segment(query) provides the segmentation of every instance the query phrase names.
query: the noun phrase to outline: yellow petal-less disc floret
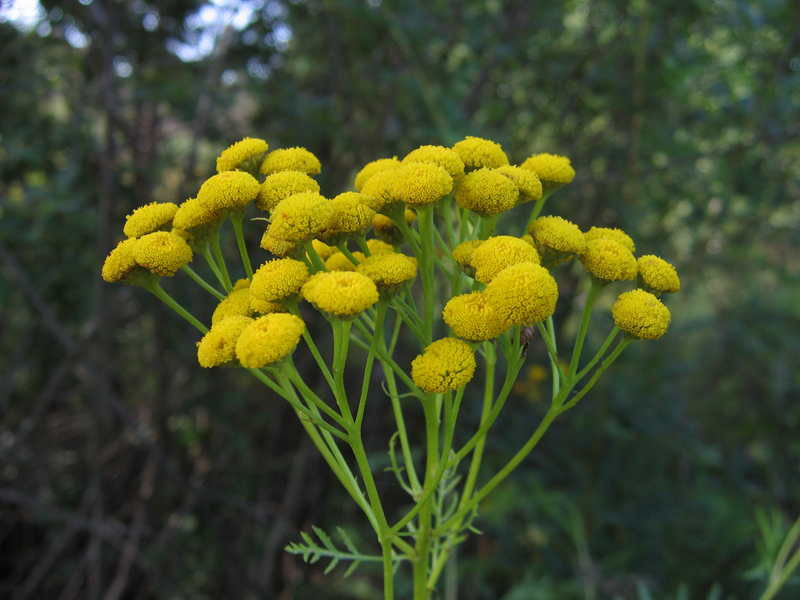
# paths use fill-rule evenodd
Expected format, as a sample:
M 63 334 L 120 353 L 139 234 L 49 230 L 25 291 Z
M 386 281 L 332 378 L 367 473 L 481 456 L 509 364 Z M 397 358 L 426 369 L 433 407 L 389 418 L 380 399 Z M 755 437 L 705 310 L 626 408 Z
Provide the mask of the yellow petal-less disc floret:
M 634 280 L 639 272 L 636 260 L 632 253 L 621 244 L 613 240 L 600 238 L 587 242 L 585 250 L 580 259 L 587 271 L 598 279 L 608 282 L 623 280 Z
M 296 171 L 281 171 L 267 176 L 261 186 L 256 199 L 256 207 L 264 211 L 270 211 L 281 201 L 295 194 L 305 192 L 312 192 L 319 193 L 320 187 L 318 183 L 304 172 Z
M 276 239 L 296 244 L 304 243 L 314 237 L 321 231 L 328 227 L 333 217 L 333 208 L 331 201 L 314 192 L 305 192 L 290 196 L 275 206 L 271 214 L 271 223 L 267 231 L 270 235 Z
M 382 298 L 390 298 L 400 290 L 404 284 L 414 278 L 417 273 L 417 260 L 400 253 L 377 254 L 363 259 L 355 270 L 369 277 L 375 284 Z
M 501 271 L 511 265 L 526 262 L 531 262 L 538 265 L 540 260 L 537 250 L 529 244 L 522 240 L 511 236 L 497 236 L 489 238 L 474 250 L 470 258 L 470 265 L 476 268 L 475 279 L 483 283 L 488 283 Z
M 310 276 L 307 266 L 304 262 L 288 258 L 281 258 L 266 262 L 254 273 L 250 288 L 250 307 L 261 313 L 274 312 L 267 309 L 271 303 L 283 301 L 298 293 Z
M 421 355 L 417 356 L 412 362 L 411 376 L 415 384 L 424 391 L 434 393 L 443 393 L 461 388 L 472 379 L 477 366 L 472 348 L 465 341 L 454 338 L 448 337 L 436 341 L 427 346 Z
M 456 183 L 460 181 L 465 175 L 465 165 L 458 153 L 452 149 L 443 146 L 425 145 L 412 151 L 403 159 L 402 163 L 416 162 L 434 164 L 438 165 L 444 168 Z
M 198 363 L 205 368 L 210 368 L 232 362 L 235 358 L 235 348 L 237 339 L 242 332 L 254 319 L 240 315 L 234 315 L 222 319 L 213 325 L 198 344 Z
M 221 153 L 216 162 L 217 173 L 234 170 L 247 161 L 252 160 L 258 161 L 268 148 L 268 144 L 263 140 L 254 138 L 247 137 L 242 140 L 235 143 Z
M 372 200 L 363 194 L 356 192 L 345 192 L 331 199 L 333 211 L 333 216 L 327 228 L 318 234 L 318 239 L 333 245 L 348 238 L 364 234 L 369 228 L 376 213 L 370 206 Z
M 633 239 L 620 229 L 614 228 L 597 227 L 593 226 L 589 231 L 584 234 L 586 242 L 595 239 L 611 239 L 621 244 L 631 252 L 635 252 L 635 245 Z
M 638 272 L 638 286 L 643 289 L 657 295 L 664 293 L 674 293 L 680 291 L 680 281 L 674 266 L 668 262 L 654 255 L 646 255 L 638 258 L 637 262 Z
M 637 289 L 621 294 L 612 307 L 612 315 L 617 326 L 629 335 L 636 338 L 653 340 L 661 338 L 667 330 L 671 320 L 670 310 L 654 295 L 643 290 Z
M 133 256 L 138 264 L 160 276 L 172 276 L 183 266 L 191 262 L 193 255 L 191 248 L 184 238 L 173 233 L 158 231 L 138 238 L 138 243 L 133 249 Z
M 493 216 L 514 207 L 519 197 L 519 190 L 516 184 L 509 178 L 492 168 L 481 168 L 471 172 L 465 176 L 456 190 L 455 197 L 456 203 L 460 206 L 471 210 L 484 216 Z
M 217 232 L 224 218 L 218 211 L 208 205 L 204 205 L 196 198 L 190 198 L 180 204 L 173 218 L 172 223 L 173 227 L 194 235 L 198 235 L 202 236 L 207 231 Z
M 483 168 L 496 168 L 510 163 L 500 144 L 493 141 L 471 136 L 467 136 L 465 139 L 457 143 L 453 146 L 453 150 L 457 152 L 463 161 L 467 171 Z
M 398 202 L 402 201 L 394 195 L 393 186 L 395 175 L 400 166 L 396 168 L 386 169 L 378 172 L 372 175 L 362 187 L 361 192 L 372 199 L 370 207 L 377 212 L 380 212 L 384 207 L 388 207 Z
M 508 325 L 501 315 L 492 305 L 484 292 L 475 292 L 456 296 L 447 302 L 443 311 L 444 320 L 452 329 L 457 336 L 473 341 L 483 341 L 497 337 L 507 329 Z
M 312 153 L 306 149 L 301 147 L 293 147 L 295 148 L 279 149 L 275 150 L 266 155 L 260 169 L 261 173 L 267 175 L 282 171 L 299 171 L 311 176 L 321 173 L 321 164 L 318 158 Z
M 363 187 L 372 176 L 380 172 L 397 168 L 401 164 L 397 157 L 385 158 L 376 160 L 366 164 L 355 177 L 354 187 L 356 191 L 363 191 Z
M 284 257 L 292 255 L 297 249 L 297 244 L 278 239 L 271 235 L 270 234 L 270 229 L 268 228 L 263 235 L 261 241 L 260 246 L 274 255 L 278 257 Z
M 468 240 L 461 243 L 456 246 L 451 253 L 452 258 L 462 267 L 472 267 L 471 258 L 474 252 L 485 240 L 476 239 L 474 240 Z
M 500 315 L 507 326 L 516 325 L 531 325 L 544 320 L 554 313 L 558 295 L 558 289 L 555 280 L 545 268 L 533 263 L 522 263 L 508 267 L 499 273 L 487 286 L 485 292 L 488 302 Z
M 131 215 L 126 216 L 126 222 L 123 231 L 126 236 L 130 238 L 137 238 L 150 233 L 160 230 L 170 230 L 172 226 L 172 221 L 178 209 L 177 205 L 171 202 L 163 203 L 155 202 L 135 209 Z
M 250 306 L 250 292 L 249 287 L 232 290 L 217 306 L 212 316 L 212 325 L 227 317 L 239 315 L 240 316 L 252 317 L 255 311 Z
M 241 211 L 257 197 L 260 187 L 258 180 L 248 173 L 241 171 L 224 171 L 206 180 L 198 192 L 197 199 L 201 206 L 226 214 L 232 211 Z
M 138 239 L 134 238 L 127 238 L 119 243 L 110 253 L 106 259 L 102 268 L 102 277 L 107 282 L 113 282 L 124 281 L 124 278 L 138 268 L 141 269 L 134 256 L 134 249 L 138 243 Z
M 320 310 L 340 318 L 350 318 L 356 316 L 376 303 L 379 298 L 378 290 L 374 282 L 365 275 L 356 272 L 336 271 L 337 272 L 319 273 L 312 277 L 302 289 L 302 296 Z
M 418 206 L 432 204 L 452 191 L 454 183 L 452 178 L 445 168 L 437 164 L 417 162 L 404 162 L 400 167 L 391 172 L 395 175 L 392 179 L 390 191 L 393 196 L 409 205 Z
M 381 240 L 377 239 L 371 239 L 367 241 L 367 246 L 371 256 L 383 254 L 391 254 L 395 253 L 394 247 L 391 245 Z
M 536 173 L 541 181 L 545 192 L 552 191 L 572 181 L 575 176 L 575 170 L 571 165 L 571 161 L 566 157 L 545 153 L 533 155 L 523 162 L 521 168 L 530 170 Z
M 582 254 L 586 247 L 586 242 L 583 234 L 576 225 L 558 216 L 545 216 L 534 220 L 527 230 L 532 237 L 542 260 L 542 265 L 549 268 L 572 258 L 574 254 Z
M 258 368 L 278 362 L 293 352 L 305 330 L 305 324 L 300 318 L 292 314 L 275 313 L 266 315 L 255 320 L 246 327 L 238 337 L 235 347 L 235 355 L 244 368 Z
M 542 184 L 535 172 L 517 166 L 507 165 L 502 165 L 495 170 L 507 177 L 517 185 L 519 192 L 518 204 L 541 198 L 543 191 Z

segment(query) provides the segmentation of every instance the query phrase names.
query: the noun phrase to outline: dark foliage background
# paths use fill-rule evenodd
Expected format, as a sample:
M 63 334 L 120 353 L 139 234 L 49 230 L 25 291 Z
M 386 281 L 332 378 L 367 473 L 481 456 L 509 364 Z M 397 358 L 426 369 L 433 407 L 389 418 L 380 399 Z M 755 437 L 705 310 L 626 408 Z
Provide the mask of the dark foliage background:
M 442 0 L 217 0 L 215 7 L 195 0 L 43 0 L 37 17 L 26 26 L 5 0 L 0 14 L 0 596 L 14 598 L 156 599 L 373 598 L 380 596 L 378 575 L 366 568 L 347 580 L 281 551 L 305 529 L 342 525 L 368 549 L 371 534 L 313 452 L 290 410 L 244 374 L 231 370 L 203 371 L 194 359 L 196 332 L 140 289 L 105 284 L 99 277 L 101 262 L 120 237 L 125 214 L 152 200 L 179 202 L 195 193 L 222 149 L 245 136 L 264 137 L 272 148 L 304 145 L 323 160 L 323 193 L 343 192 L 364 162 L 474 135 L 498 140 L 517 164 L 536 151 L 569 155 L 579 174 L 546 207 L 587 229 L 592 225 L 620 227 L 634 235 L 639 253 L 656 253 L 677 265 L 684 289 L 668 301 L 674 321 L 666 338 L 628 351 L 580 407 L 556 425 L 520 471 L 481 506 L 482 536 L 467 541 L 456 566 L 461 599 L 756 598 L 763 586 L 752 571 L 764 557 L 755 517 L 762 510 L 784 528 L 800 514 L 800 341 L 800 256 L 800 4 L 787 0 L 606 1 Z M 503 464 L 542 415 L 547 385 L 534 368 L 542 349 L 532 349 L 530 367 L 488 447 L 488 463 Z M 213 308 L 178 277 L 167 289 L 206 320 Z M 384 461 L 390 423 L 379 413 L 369 415 L 375 462 Z M 562 289 L 563 346 L 569 345 L 575 276 L 566 272 Z M 794 581 L 778 597 L 795 598 L 800 592 Z

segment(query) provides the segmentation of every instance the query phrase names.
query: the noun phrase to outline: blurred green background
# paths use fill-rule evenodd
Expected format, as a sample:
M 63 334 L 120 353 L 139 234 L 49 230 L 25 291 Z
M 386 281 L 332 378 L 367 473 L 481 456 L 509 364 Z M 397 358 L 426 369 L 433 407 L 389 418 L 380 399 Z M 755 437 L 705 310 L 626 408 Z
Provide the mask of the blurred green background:
M 281 549 L 313 525 L 345 528 L 368 549 L 372 534 L 304 438 L 291 409 L 236 370 L 203 371 L 195 362 L 196 331 L 140 289 L 107 284 L 99 278 L 103 259 L 121 237 L 125 215 L 146 202 L 185 200 L 212 174 L 217 153 L 244 136 L 264 138 L 271 148 L 305 146 L 322 160 L 321 189 L 329 197 L 349 188 L 356 171 L 371 159 L 404 154 L 422 144 L 451 144 L 471 134 L 500 142 L 515 165 L 537 151 L 569 155 L 578 175 L 544 207 L 587 229 L 593 225 L 624 228 L 635 239 L 638 254 L 657 254 L 676 265 L 684 288 L 667 302 L 674 320 L 663 340 L 632 346 L 577 409 L 558 421 L 517 474 L 484 502 L 478 524 L 483 532 L 463 544 L 454 571 L 462 600 L 758 598 L 774 540 L 800 513 L 800 234 L 800 2 L 785 0 L 604 1 L 421 0 L 99 0 L 3 2 L 0 9 L 0 598 L 231 599 L 379 598 L 380 574 L 365 568 L 344 581 L 341 567 L 329 575 Z M 549 384 L 534 367 L 545 357 L 534 341 L 526 373 L 487 447 L 487 462 L 500 466 L 522 443 L 543 412 Z M 205 320 L 213 307 L 180 275 L 164 287 Z M 383 462 L 392 422 L 373 413 L 366 442 L 377 464 Z M 562 347 L 568 347 L 576 280 L 567 268 L 556 322 L 567 319 Z M 777 598 L 799 598 L 800 584 L 792 580 Z M 478 405 L 463 414 L 469 424 L 478 420 Z M 771 534 L 764 540 L 756 518 L 759 513 Z M 255 227 L 250 240 L 256 249 L 262 229 Z

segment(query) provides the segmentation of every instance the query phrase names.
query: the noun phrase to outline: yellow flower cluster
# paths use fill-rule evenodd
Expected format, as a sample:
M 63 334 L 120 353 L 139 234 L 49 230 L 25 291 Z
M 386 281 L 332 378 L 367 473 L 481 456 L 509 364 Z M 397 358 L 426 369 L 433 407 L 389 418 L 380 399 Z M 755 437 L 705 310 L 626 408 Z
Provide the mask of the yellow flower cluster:
M 171 202 L 163 203 L 154 202 L 135 209 L 131 215 L 126 216 L 126 222 L 123 231 L 126 236 L 130 238 L 137 238 L 149 233 L 164 229 L 167 230 L 171 228 L 172 221 L 178 209 L 177 205 Z
M 138 268 L 142 269 L 135 260 L 133 251 L 139 240 L 135 238 L 128 238 L 123 240 L 111 251 L 106 259 L 102 268 L 102 276 L 105 281 L 110 282 L 124 281 L 126 277 Z
M 295 148 L 278 149 L 271 152 L 265 157 L 261 165 L 260 170 L 261 174 L 268 175 L 282 171 L 298 171 L 312 176 L 321 173 L 321 164 L 318 158 L 312 153 L 306 149 L 301 147 L 293 147 Z
M 465 139 L 455 144 L 453 149 L 460 157 L 468 171 L 486 167 L 492 169 L 509 164 L 508 158 L 500 145 L 493 141 L 471 136 L 467 136 Z
M 434 164 L 443 167 L 452 178 L 456 184 L 465 176 L 465 167 L 464 163 L 459 155 L 455 150 L 441 146 L 428 145 L 424 145 L 412 151 L 403 159 L 402 163 L 416 162 Z
M 536 173 L 541 181 L 546 191 L 551 191 L 563 185 L 571 182 L 575 176 L 575 170 L 571 165 L 571 161 L 566 157 L 544 153 L 533 155 L 523 162 L 521 168 L 530 170 Z
M 352 271 L 337 271 L 333 272 L 320 272 L 312 276 L 302 287 L 302 296 L 320 310 L 340 318 L 353 318 L 376 303 L 379 299 L 379 294 L 375 283 L 366 275 Z
M 209 210 L 225 214 L 230 211 L 241 211 L 257 197 L 261 186 L 254 176 L 242 171 L 224 171 L 213 176 L 204 182 L 197 195 L 197 200 L 201 206 Z
M 371 198 L 370 207 L 377 212 L 400 201 L 394 194 L 393 189 L 393 184 L 396 172 L 399 167 L 399 162 L 396 168 L 388 168 L 378 171 L 370 176 L 366 181 L 360 191 L 366 196 Z
M 492 168 L 484 167 L 473 171 L 466 175 L 456 190 L 455 199 L 458 205 L 484 216 L 494 216 L 515 206 L 519 197 L 519 189 L 514 181 Z
M 409 162 L 404 162 L 396 170 L 388 171 L 392 176 L 389 191 L 393 197 L 410 205 L 423 205 L 432 204 L 452 191 L 454 182 L 452 177 L 445 168 L 435 163 Z
M 212 315 L 211 321 L 212 325 L 227 317 L 237 315 L 241 316 L 252 317 L 255 312 L 250 306 L 250 291 L 249 287 L 232 290 L 217 306 Z
M 587 271 L 600 280 L 608 282 L 623 280 L 634 280 L 638 273 L 637 261 L 631 252 L 620 243 L 610 239 L 599 238 L 587 242 L 585 250 L 580 259 Z
M 485 293 L 489 302 L 508 326 L 515 325 L 529 325 L 543 321 L 554 313 L 558 295 L 558 288 L 554 279 L 545 267 L 529 262 L 509 266 L 500 272 L 486 287 Z
M 310 276 L 307 266 L 301 261 L 288 258 L 278 258 L 265 263 L 254 273 L 250 288 L 250 305 L 253 310 L 262 313 L 276 312 L 271 309 L 273 304 L 283 301 L 298 293 Z
M 334 211 L 330 200 L 314 192 L 306 192 L 293 195 L 279 202 L 273 209 L 271 215 L 271 222 L 266 234 L 277 240 L 294 244 L 304 243 L 314 237 L 321 231 L 328 227 L 333 217 Z
M 376 213 L 370 206 L 370 198 L 358 192 L 345 192 L 331 199 L 331 205 L 333 212 L 332 217 L 326 228 L 318 234 L 318 240 L 334 245 L 351 237 L 365 234 L 369 228 Z
M 172 222 L 172 226 L 180 231 L 184 231 L 193 236 L 203 237 L 203 233 L 210 232 L 216 233 L 224 218 L 220 213 L 209 206 L 203 204 L 196 198 L 190 198 L 183 202 L 178 208 L 175 214 Z
M 364 258 L 356 268 L 356 272 L 365 275 L 374 282 L 381 296 L 388 298 L 397 293 L 405 283 L 414 278 L 417 273 L 417 260 L 400 253 L 380 253 Z
M 248 325 L 254 321 L 250 317 L 239 315 L 234 315 L 222 319 L 213 325 L 198 344 L 198 362 L 202 367 L 207 368 L 224 365 L 233 362 L 235 358 L 235 350 L 237 339 Z
M 631 237 L 621 230 L 616 228 L 597 227 L 593 226 L 589 231 L 584 234 L 585 240 L 588 242 L 595 239 L 609 239 L 617 242 L 624 246 L 631 252 L 635 252 L 635 244 Z
M 354 185 L 355 191 L 363 191 L 363 187 L 372 176 L 380 172 L 394 169 L 400 166 L 400 161 L 395 157 L 393 158 L 385 158 L 376 160 L 366 164 L 355 177 Z
M 268 145 L 264 140 L 247 137 L 242 140 L 232 145 L 221 153 L 216 162 L 217 173 L 235 170 L 248 160 L 258 160 L 268 150 Z
M 235 343 L 235 354 L 241 365 L 246 368 L 259 368 L 276 363 L 293 352 L 305 330 L 305 323 L 298 317 L 292 314 L 274 313 L 260 317 L 248 324 L 240 333 Z
M 639 287 L 654 294 L 669 293 L 674 293 L 680 291 L 680 280 L 673 265 L 662 259 L 653 255 L 646 255 L 641 257 L 637 260 L 638 274 L 638 283 Z
M 515 183 L 519 191 L 519 197 L 516 204 L 520 204 L 532 200 L 537 200 L 542 197 L 543 190 L 541 181 L 535 172 L 516 166 L 508 165 L 504 165 L 497 168 L 496 172 L 500 173 L 508 178 Z
M 510 236 L 495 236 L 488 239 L 474 249 L 469 259 L 469 265 L 475 268 L 475 279 L 480 282 L 485 283 L 491 282 L 497 274 L 510 265 L 526 262 L 537 264 L 541 263 L 536 249 L 521 239 Z
M 530 224 L 528 231 L 531 236 L 542 259 L 542 264 L 549 269 L 562 262 L 571 260 L 575 254 L 581 254 L 585 251 L 586 243 L 584 235 L 576 225 L 558 216 L 544 216 L 535 220 Z
M 617 326 L 623 331 L 635 338 L 655 340 L 661 338 L 666 332 L 671 320 L 670 310 L 654 295 L 643 290 L 637 289 L 621 294 L 612 307 L 612 315 Z
M 432 393 L 443 393 L 461 388 L 472 379 L 477 366 L 472 348 L 465 341 L 454 338 L 443 338 L 432 343 L 425 348 L 422 354 L 416 357 L 412 362 L 412 368 L 411 375 L 414 382 L 420 389 Z
M 192 261 L 193 253 L 188 243 L 181 236 L 168 232 L 154 232 L 138 238 L 138 242 L 133 249 L 133 256 L 138 264 L 160 276 L 172 276 L 183 266 Z
M 319 193 L 321 188 L 318 183 L 304 172 L 296 171 L 280 171 L 266 177 L 260 188 L 256 198 L 256 207 L 264 211 L 270 211 L 281 201 L 295 194 L 306 192 Z
M 507 330 L 509 326 L 498 310 L 493 306 L 485 292 L 474 292 L 453 297 L 446 304 L 443 311 L 444 322 L 448 324 L 457 336 L 473 341 L 482 341 L 495 338 Z

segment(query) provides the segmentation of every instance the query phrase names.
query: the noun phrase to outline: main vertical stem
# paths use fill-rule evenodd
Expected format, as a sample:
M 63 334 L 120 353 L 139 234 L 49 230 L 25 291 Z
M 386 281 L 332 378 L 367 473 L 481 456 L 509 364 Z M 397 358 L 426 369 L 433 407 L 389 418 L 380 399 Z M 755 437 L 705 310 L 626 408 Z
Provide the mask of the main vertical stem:
M 428 573 L 430 561 L 432 522 L 432 512 L 435 499 L 432 494 L 420 511 L 416 541 L 416 558 L 413 564 L 413 600 L 429 600 L 431 591 L 428 587 Z M 437 410 L 437 398 L 432 395 L 427 395 L 423 403 L 426 428 L 427 446 L 427 456 L 424 489 L 429 489 L 431 485 L 436 485 L 436 474 L 439 463 L 439 414 Z

